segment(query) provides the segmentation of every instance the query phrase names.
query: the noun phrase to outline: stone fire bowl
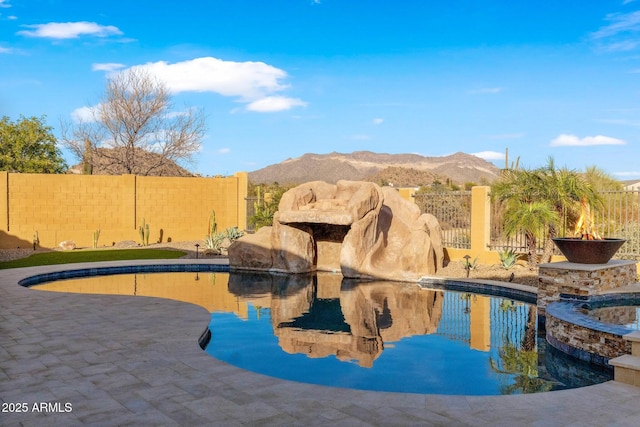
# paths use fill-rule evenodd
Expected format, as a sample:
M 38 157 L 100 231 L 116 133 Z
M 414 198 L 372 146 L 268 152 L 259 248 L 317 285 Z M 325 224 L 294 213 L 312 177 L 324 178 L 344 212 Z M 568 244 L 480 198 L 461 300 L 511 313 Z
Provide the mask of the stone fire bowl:
M 585 264 L 606 264 L 613 256 L 616 252 L 626 241 L 625 239 L 607 238 L 599 240 L 585 240 L 578 238 L 554 238 L 553 240 L 556 245 L 569 262 Z

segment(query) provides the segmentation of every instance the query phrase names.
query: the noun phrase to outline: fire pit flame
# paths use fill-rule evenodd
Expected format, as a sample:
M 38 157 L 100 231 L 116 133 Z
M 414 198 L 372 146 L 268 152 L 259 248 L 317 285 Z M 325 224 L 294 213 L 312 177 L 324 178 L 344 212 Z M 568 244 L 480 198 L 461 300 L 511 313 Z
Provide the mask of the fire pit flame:
M 625 243 L 626 239 L 608 238 L 603 238 L 595 231 L 594 222 L 594 216 L 586 199 L 584 197 L 581 202 L 581 214 L 575 229 L 575 237 L 555 238 L 552 239 L 558 248 L 569 262 L 584 264 L 607 264 L 619 248 Z
M 581 214 L 577 223 L 574 234 L 578 238 L 585 240 L 604 240 L 596 231 L 594 227 L 595 220 L 594 219 L 594 215 L 591 211 L 590 206 L 585 196 L 581 201 Z
M 576 226 L 575 237 L 560 237 L 552 239 L 562 254 L 566 257 L 568 261 L 580 264 L 607 264 L 611 258 L 626 241 L 622 239 L 602 238 L 596 231 L 594 218 L 586 198 L 583 198 L 580 204 L 580 217 Z

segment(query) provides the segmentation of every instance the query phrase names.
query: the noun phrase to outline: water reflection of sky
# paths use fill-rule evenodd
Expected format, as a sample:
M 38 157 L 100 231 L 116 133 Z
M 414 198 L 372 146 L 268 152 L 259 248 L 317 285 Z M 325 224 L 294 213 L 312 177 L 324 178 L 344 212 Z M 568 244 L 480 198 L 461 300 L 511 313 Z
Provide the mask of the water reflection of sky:
M 262 308 L 259 320 L 255 307 L 251 307 L 249 320 L 242 320 L 230 313 L 213 313 L 210 326 L 212 337 L 206 351 L 214 357 L 244 369 L 284 379 L 331 386 L 361 389 L 424 393 L 493 395 L 500 394 L 499 387 L 502 383 L 509 382 L 513 375 L 502 376 L 490 370 L 489 353 L 469 349 L 468 344 L 452 341 L 444 337 L 435 335 L 413 336 L 387 346 L 371 368 L 364 368 L 353 362 L 340 361 L 334 356 L 322 358 L 310 358 L 303 354 L 289 354 L 284 352 L 278 344 L 278 338 L 274 335 L 269 311 Z
M 440 290 L 425 289 L 415 284 L 387 282 L 359 282 L 342 280 L 340 275 L 276 276 L 267 274 L 203 273 L 139 273 L 62 280 L 33 287 L 51 291 L 156 296 L 198 304 L 212 311 L 210 326 L 211 338 L 205 350 L 213 356 L 244 369 L 288 380 L 348 388 L 423 393 L 482 395 L 530 392 L 587 385 L 612 379 L 610 375 L 593 374 L 590 367 L 580 366 L 545 351 L 544 341 L 536 340 L 535 306 L 503 298 Z
M 490 353 L 470 349 L 467 343 L 454 341 L 438 335 L 413 336 L 385 346 L 384 350 L 371 368 L 364 368 L 353 362 L 340 361 L 334 356 L 322 358 L 310 358 L 303 354 L 289 354 L 284 352 L 278 344 L 278 339 L 274 334 L 269 311 L 262 308 L 259 320 L 255 307 L 251 307 L 249 320 L 242 320 L 230 313 L 213 313 L 210 326 L 212 337 L 206 351 L 214 357 L 247 370 L 289 380 L 339 387 L 376 390 L 422 393 L 487 395 L 500 394 L 500 385 L 511 383 L 514 375 L 496 373 L 491 368 L 489 361 Z

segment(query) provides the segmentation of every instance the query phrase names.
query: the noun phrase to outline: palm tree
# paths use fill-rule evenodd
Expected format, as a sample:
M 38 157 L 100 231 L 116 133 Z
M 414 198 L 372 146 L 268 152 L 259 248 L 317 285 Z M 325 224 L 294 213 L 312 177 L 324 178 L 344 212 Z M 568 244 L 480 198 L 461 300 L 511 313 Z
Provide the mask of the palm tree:
M 549 261 L 553 248 L 553 238 L 558 236 L 560 232 L 566 234 L 569 225 L 575 223 L 579 214 L 578 206 L 583 197 L 593 206 L 597 208 L 601 205 L 601 199 L 592 186 L 582 174 L 566 168 L 557 169 L 554 160 L 549 158 L 546 166 L 531 170 L 505 170 L 501 179 L 492 186 L 492 197 L 503 202 L 505 207 L 504 220 L 505 232 L 509 235 L 520 232 L 524 233 L 528 248 L 530 269 L 537 265 L 536 249 L 538 240 L 546 235 L 542 261 Z M 538 214 L 540 218 L 531 218 Z
M 558 222 L 558 216 L 554 209 L 545 201 L 524 202 L 520 200 L 513 200 L 508 204 L 504 214 L 503 222 L 504 230 L 507 236 L 511 236 L 519 232 L 524 232 L 527 247 L 528 265 L 530 270 L 534 270 L 538 264 L 537 255 L 537 242 L 543 236 L 545 231 L 550 225 Z

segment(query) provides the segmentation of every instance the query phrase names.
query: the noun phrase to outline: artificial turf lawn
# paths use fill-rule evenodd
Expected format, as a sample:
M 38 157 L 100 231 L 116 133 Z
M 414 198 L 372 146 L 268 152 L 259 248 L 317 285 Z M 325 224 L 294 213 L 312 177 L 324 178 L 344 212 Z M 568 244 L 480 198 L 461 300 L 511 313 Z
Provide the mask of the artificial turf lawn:
M 58 251 L 37 253 L 25 258 L 4 262 L 0 262 L 0 269 L 18 268 L 35 266 L 87 262 L 145 259 L 168 259 L 179 258 L 185 255 L 185 252 L 176 250 L 158 249 L 114 249 L 112 250 L 86 250 L 62 252 Z

